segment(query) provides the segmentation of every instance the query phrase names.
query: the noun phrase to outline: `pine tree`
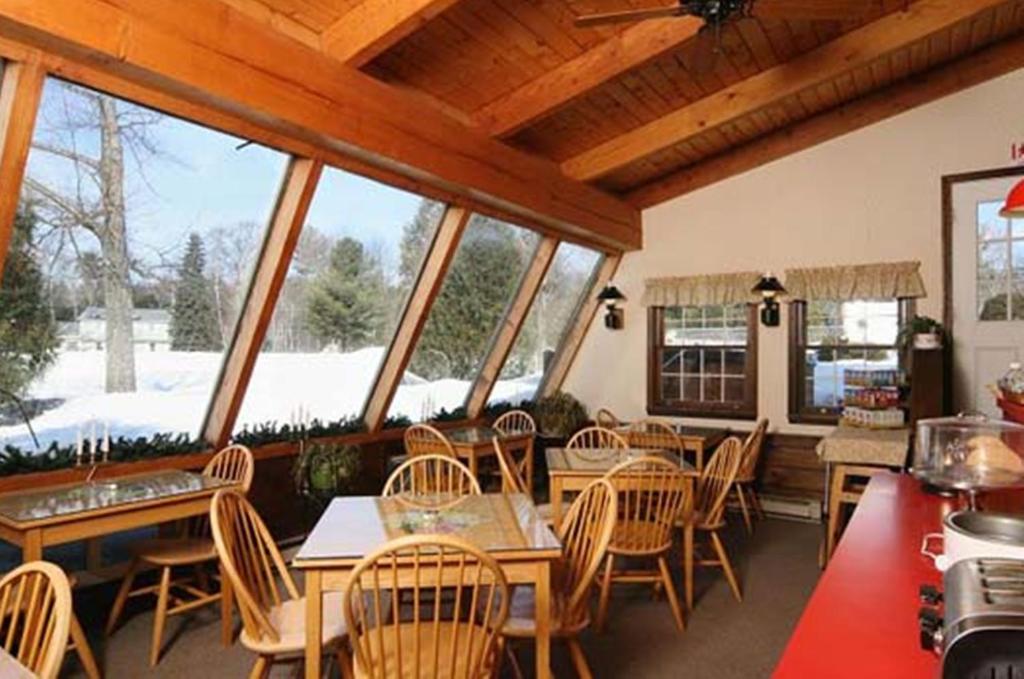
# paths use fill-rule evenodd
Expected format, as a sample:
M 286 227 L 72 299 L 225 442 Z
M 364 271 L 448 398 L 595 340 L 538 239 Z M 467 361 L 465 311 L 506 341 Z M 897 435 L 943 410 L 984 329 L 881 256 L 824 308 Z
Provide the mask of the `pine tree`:
M 177 351 L 221 351 L 223 347 L 211 285 L 205 274 L 205 255 L 203 241 L 197 233 L 191 233 L 179 270 L 170 325 L 171 349 Z
M 22 207 L 17 213 L 12 237 L 0 287 L 0 391 L 12 394 L 22 394 L 25 388 L 54 361 L 58 342 L 56 327 L 49 313 L 43 276 L 32 254 L 33 240 L 36 218 L 31 209 Z M 4 400 L 0 392 L 0 403 Z
M 385 339 L 381 337 L 386 300 L 386 287 L 380 265 L 366 253 L 362 243 L 350 237 L 344 237 L 335 243 L 331 250 L 329 267 L 314 280 L 308 299 L 307 325 L 311 333 L 325 344 L 336 343 L 342 351 L 351 351 Z

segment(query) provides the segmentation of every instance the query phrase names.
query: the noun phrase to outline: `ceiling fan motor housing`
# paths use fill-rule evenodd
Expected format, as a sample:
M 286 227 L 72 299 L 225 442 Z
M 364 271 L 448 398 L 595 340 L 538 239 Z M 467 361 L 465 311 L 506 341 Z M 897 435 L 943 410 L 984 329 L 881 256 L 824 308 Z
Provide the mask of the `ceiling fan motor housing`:
M 698 17 L 704 20 L 708 25 L 717 26 L 722 24 L 737 14 L 748 14 L 752 0 L 681 0 L 680 3 L 684 9 L 686 14 Z

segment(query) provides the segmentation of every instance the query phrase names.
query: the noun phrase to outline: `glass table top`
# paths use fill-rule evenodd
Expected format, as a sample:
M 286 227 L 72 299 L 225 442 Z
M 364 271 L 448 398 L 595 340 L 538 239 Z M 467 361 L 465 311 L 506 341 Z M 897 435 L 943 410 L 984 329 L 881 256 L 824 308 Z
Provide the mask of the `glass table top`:
M 446 436 L 452 443 L 475 444 L 489 444 L 496 435 L 499 439 L 515 438 L 525 436 L 528 434 L 504 434 L 490 427 L 463 427 L 448 430 L 444 432 Z
M 333 499 L 296 555 L 296 559 L 358 559 L 393 539 L 413 534 L 441 534 L 461 537 L 490 553 L 517 551 L 560 551 L 560 543 L 540 517 L 530 499 L 525 495 L 486 494 L 465 496 L 437 510 L 425 510 L 399 497 L 341 497 Z
M 659 456 L 679 466 L 686 472 L 696 473 L 694 467 L 687 462 L 680 460 L 679 455 L 671 452 L 646 449 L 619 449 L 547 448 L 546 456 L 549 473 L 576 473 L 602 475 L 621 463 L 647 456 Z
M 169 470 L 149 474 L 118 478 L 0 495 L 0 519 L 17 523 L 33 522 L 139 502 L 156 500 L 205 491 L 213 491 L 219 488 L 234 485 L 233 483 L 191 472 L 176 470 Z

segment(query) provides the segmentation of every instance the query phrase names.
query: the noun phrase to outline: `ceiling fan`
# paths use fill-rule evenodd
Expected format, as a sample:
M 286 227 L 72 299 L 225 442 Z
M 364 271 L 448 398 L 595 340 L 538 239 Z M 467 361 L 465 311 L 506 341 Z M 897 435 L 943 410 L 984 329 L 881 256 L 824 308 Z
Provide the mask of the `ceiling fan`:
M 710 70 L 721 49 L 721 30 L 723 26 L 745 20 L 770 19 L 817 21 L 841 21 L 856 20 L 881 5 L 881 0 L 677 0 L 676 4 L 664 6 L 583 15 L 576 18 L 575 23 L 576 27 L 589 27 L 659 18 L 692 16 L 704 22 L 698 33 L 688 59 L 688 66 L 698 71 Z
M 693 16 L 703 20 L 706 27 L 717 28 L 729 21 L 748 17 L 814 21 L 823 20 L 854 20 L 881 4 L 880 0 L 679 0 L 673 5 L 590 14 L 578 17 L 575 21 L 577 28 L 669 17 Z

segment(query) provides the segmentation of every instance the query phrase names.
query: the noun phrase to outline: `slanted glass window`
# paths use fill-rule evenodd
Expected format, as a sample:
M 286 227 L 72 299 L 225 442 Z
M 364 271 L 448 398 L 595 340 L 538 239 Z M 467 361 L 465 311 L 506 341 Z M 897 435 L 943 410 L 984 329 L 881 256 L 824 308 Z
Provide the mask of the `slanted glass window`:
M 517 338 L 489 398 L 490 404 L 506 402 L 516 404 L 533 398 L 553 359 L 571 322 L 575 317 L 583 297 L 588 292 L 596 268 L 602 259 L 601 253 L 569 243 L 561 243 L 530 309 Z
M 859 390 L 865 381 L 875 383 L 868 377 L 877 370 L 878 384 L 894 382 L 892 371 L 899 371 L 900 365 L 897 338 L 902 321 L 908 312 L 909 300 L 870 300 L 793 302 L 792 307 L 792 331 L 791 358 L 794 362 L 791 389 L 791 420 L 833 422 L 839 417 L 850 390 Z M 848 374 L 852 371 L 858 376 L 851 382 Z
M 323 425 L 360 416 L 397 325 L 406 299 L 419 273 L 421 263 L 443 213 L 443 204 L 334 168 L 326 168 L 319 182 L 285 282 L 282 288 L 235 427 L 236 431 L 274 423 L 280 426 L 295 418 L 319 419 Z
M 978 203 L 977 210 L 977 312 L 979 321 L 1003 321 L 1024 319 L 1024 219 L 1006 219 L 999 216 L 1001 200 Z
M 92 90 L 51 78 L 45 85 L 0 298 L 0 443 L 35 452 L 32 431 L 22 422 L 16 402 L 20 401 L 41 447 L 75 444 L 79 430 L 90 439 L 95 422 L 98 438 L 108 426 L 112 437 L 149 437 L 158 433 L 195 436 L 202 422 L 242 302 L 288 158 L 285 154 Z
M 522 276 L 537 247 L 539 236 L 534 232 L 488 217 L 474 215 L 467 224 L 440 292 L 432 308 L 419 341 L 391 405 L 389 416 L 404 416 L 416 421 L 429 419 L 441 410 L 452 411 L 464 405 L 469 390 L 485 358 L 493 336 L 520 284 Z
M 654 307 L 649 312 L 650 353 L 649 360 L 649 411 L 656 414 L 748 418 L 756 417 L 756 344 L 757 328 L 754 306 L 745 304 L 725 305 Z

